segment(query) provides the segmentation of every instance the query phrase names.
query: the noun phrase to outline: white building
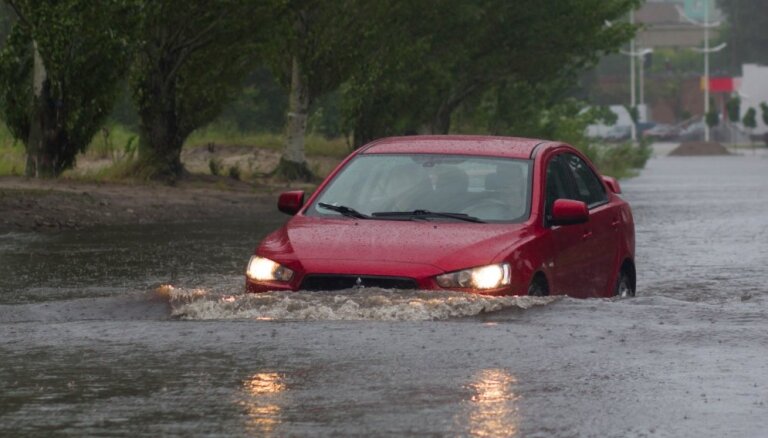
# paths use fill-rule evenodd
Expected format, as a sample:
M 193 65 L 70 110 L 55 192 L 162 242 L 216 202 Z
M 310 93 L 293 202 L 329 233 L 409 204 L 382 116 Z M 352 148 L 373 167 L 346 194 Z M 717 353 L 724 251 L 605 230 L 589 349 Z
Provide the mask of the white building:
M 739 89 L 738 93 L 740 97 L 741 101 L 740 113 L 742 118 L 749 108 L 754 108 L 757 112 L 757 127 L 754 132 L 756 134 L 762 134 L 768 131 L 768 126 L 762 121 L 762 111 L 759 104 L 764 103 L 768 104 L 768 66 L 764 66 L 755 64 L 744 64 L 742 69 L 743 75 L 740 81 Z

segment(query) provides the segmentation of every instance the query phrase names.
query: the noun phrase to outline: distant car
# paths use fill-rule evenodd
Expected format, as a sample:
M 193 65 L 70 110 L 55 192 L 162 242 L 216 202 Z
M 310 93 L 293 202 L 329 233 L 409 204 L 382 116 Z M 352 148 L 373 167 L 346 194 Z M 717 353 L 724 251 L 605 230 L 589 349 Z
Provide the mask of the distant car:
M 617 142 L 627 140 L 631 137 L 631 126 L 623 125 L 615 125 L 610 128 L 606 134 L 605 139 L 609 141 Z
M 650 139 L 659 140 L 673 140 L 677 138 L 680 134 L 680 129 L 676 126 L 665 124 L 658 124 L 653 127 L 643 132 L 643 137 Z
M 635 292 L 634 223 L 630 207 L 620 196 L 619 182 L 609 177 L 601 177 L 586 157 L 571 146 L 562 143 L 518 138 L 467 136 L 415 136 L 379 140 L 357 149 L 336 168 L 305 203 L 304 191 L 290 191 L 279 195 L 278 210 L 293 216 L 286 224 L 263 239 L 247 265 L 246 290 L 252 292 L 311 290 L 323 291 L 374 287 L 390 289 L 448 290 L 498 295 L 535 295 L 566 294 L 576 297 L 632 296 Z
M 699 141 L 704 139 L 705 135 L 705 126 L 704 121 L 700 120 L 692 123 L 680 131 L 679 139 L 683 141 Z

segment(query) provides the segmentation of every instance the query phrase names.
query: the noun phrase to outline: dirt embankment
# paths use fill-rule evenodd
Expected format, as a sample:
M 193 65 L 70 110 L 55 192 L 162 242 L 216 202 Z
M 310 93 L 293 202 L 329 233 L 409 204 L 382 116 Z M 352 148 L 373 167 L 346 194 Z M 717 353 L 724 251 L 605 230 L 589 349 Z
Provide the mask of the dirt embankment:
M 275 201 L 280 188 L 267 188 L 256 190 L 248 184 L 226 178 L 210 178 L 179 182 L 176 186 L 104 183 L 97 184 L 68 180 L 38 180 L 15 177 L 0 178 L 0 233 L 16 230 L 53 231 L 64 229 L 80 229 L 98 225 L 155 223 L 170 222 L 192 222 L 218 218 L 253 217 L 275 209 Z
M 279 151 L 246 146 L 210 144 L 206 147 L 184 149 L 181 157 L 188 174 L 172 186 L 144 183 L 131 184 L 83 182 L 80 178 L 88 178 L 88 174 L 114 164 L 111 159 L 80 156 L 72 173 L 74 179 L 40 180 L 17 177 L 0 177 L 0 233 L 16 230 L 51 231 L 86 228 L 99 225 L 188 222 L 201 221 L 220 218 L 255 217 L 276 210 L 276 199 L 280 191 L 292 189 L 303 189 L 309 192 L 315 187 L 311 184 L 287 184 L 274 181 L 265 175 L 277 165 L 280 155 Z M 309 158 L 310 166 L 317 175 L 326 176 L 341 160 L 336 157 L 317 156 Z M 255 183 L 251 184 L 229 177 L 233 169 Z M 220 176 L 211 175 L 211 162 L 215 162 Z
M 728 155 L 730 154 L 726 147 L 717 142 L 694 141 L 692 142 L 683 142 L 676 148 L 669 153 L 670 156 L 697 156 L 720 155 Z

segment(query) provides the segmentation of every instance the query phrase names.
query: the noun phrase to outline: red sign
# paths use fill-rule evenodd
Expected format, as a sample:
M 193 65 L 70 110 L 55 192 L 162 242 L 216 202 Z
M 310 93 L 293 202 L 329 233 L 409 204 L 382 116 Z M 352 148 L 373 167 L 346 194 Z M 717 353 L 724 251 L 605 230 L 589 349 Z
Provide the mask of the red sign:
M 709 88 L 710 92 L 721 92 L 730 93 L 736 91 L 734 78 L 730 77 L 709 77 Z M 705 84 L 704 78 L 702 76 L 701 85 L 702 90 L 704 90 Z

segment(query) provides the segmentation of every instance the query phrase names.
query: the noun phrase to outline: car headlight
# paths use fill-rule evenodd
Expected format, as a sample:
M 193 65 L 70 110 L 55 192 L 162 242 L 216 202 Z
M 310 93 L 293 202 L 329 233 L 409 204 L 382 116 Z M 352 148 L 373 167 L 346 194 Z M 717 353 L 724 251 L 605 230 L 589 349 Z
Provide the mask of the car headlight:
M 293 278 L 294 272 L 291 270 L 267 258 L 256 256 L 252 256 L 249 261 L 246 273 L 249 278 L 260 281 L 281 281 L 288 282 Z
M 463 288 L 486 289 L 493 289 L 508 285 L 510 284 L 511 276 L 511 269 L 508 263 L 489 265 L 458 271 L 443 274 L 436 277 L 438 285 L 445 288 Z

